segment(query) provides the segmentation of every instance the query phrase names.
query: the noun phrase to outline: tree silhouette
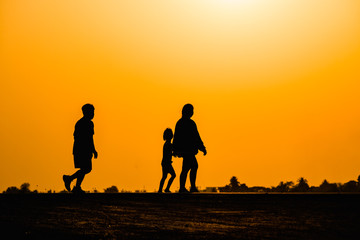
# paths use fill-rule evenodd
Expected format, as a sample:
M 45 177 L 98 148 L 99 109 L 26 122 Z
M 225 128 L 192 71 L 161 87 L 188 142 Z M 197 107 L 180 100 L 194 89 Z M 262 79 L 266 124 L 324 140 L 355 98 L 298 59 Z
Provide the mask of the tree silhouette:
M 342 185 L 342 187 L 341 187 L 343 192 L 354 192 L 358 191 L 358 185 L 356 181 L 352 180 Z
M 237 178 L 238 177 L 233 176 L 230 180 L 230 184 L 228 185 L 223 186 L 225 187 L 220 187 L 218 188 L 220 192 L 244 192 L 249 190 L 249 189 L 246 184 L 240 184 L 240 183 Z
M 230 180 L 230 191 L 232 192 L 236 192 L 240 191 L 240 184 L 237 178 L 238 177 L 233 176 Z
M 322 192 L 338 192 L 339 190 L 336 183 L 329 183 L 326 179 L 320 184 L 319 189 L 319 191 Z
M 319 190 L 322 192 L 328 192 L 329 185 L 330 185 L 328 181 L 325 179 L 324 180 L 321 184 L 320 183 Z
M 309 186 L 307 182 L 307 180 L 302 177 L 298 179 L 298 184 L 293 187 L 295 188 L 292 188 L 292 191 L 297 192 L 307 192 L 309 190 Z

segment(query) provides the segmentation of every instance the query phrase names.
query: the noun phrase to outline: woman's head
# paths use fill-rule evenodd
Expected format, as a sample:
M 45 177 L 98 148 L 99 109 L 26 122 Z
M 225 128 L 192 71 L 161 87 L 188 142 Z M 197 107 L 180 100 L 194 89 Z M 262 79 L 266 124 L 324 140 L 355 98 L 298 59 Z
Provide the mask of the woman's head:
M 194 112 L 194 108 L 192 104 L 185 104 L 182 110 L 182 116 L 186 118 L 190 118 L 192 117 Z

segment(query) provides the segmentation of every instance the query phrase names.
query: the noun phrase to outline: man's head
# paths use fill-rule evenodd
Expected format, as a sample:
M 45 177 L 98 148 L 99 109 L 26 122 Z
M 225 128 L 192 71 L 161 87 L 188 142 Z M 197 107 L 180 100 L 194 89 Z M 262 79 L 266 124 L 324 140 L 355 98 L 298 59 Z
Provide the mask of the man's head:
M 189 104 L 188 104 L 184 105 L 184 106 L 182 110 L 182 114 L 183 118 L 190 118 L 192 117 L 194 112 L 194 108 L 193 105 Z
M 91 104 L 86 104 L 82 106 L 82 110 L 84 117 L 90 119 L 90 120 L 93 119 L 94 115 L 94 106 Z

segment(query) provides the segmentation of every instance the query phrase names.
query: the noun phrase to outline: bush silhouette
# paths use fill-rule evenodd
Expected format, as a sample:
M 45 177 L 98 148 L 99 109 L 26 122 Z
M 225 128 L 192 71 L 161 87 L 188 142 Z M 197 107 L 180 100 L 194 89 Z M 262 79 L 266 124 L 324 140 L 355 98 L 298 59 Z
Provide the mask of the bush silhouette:
M 20 187 L 20 193 L 30 193 L 31 192 L 29 188 L 30 188 L 30 184 L 28 183 L 23 183 Z
M 282 180 L 276 188 L 274 188 L 274 191 L 279 192 L 289 192 L 290 188 L 295 184 L 291 181 L 285 182 L 285 184 Z
M 8 187 L 7 190 L 2 193 L 9 194 L 16 194 L 20 193 L 20 191 L 17 187 L 13 186 L 12 187 Z
M 20 189 L 18 189 L 18 188 L 14 186 L 10 187 L 8 187 L 6 191 L 5 191 L 2 193 L 9 194 L 20 194 L 18 193 L 22 194 L 33 193 L 37 193 L 37 191 L 31 192 L 30 188 L 30 184 L 28 183 L 23 183 L 20 187 Z
M 116 186 L 112 186 L 103 190 L 105 191 L 103 192 L 108 193 L 119 193 L 119 191 L 117 187 Z

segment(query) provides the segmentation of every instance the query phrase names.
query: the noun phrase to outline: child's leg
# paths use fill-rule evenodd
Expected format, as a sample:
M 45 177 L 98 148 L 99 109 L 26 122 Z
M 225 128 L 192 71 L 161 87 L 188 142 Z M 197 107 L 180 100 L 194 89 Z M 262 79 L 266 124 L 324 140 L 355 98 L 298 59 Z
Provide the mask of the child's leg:
M 163 168 L 162 173 L 163 173 L 161 181 L 160 180 L 159 192 L 162 192 L 163 186 L 165 181 L 167 177 L 168 172 Z
M 171 174 L 171 178 L 169 180 L 166 188 L 165 191 L 169 191 L 170 188 L 172 183 L 176 176 L 175 172 L 172 166 L 171 167 L 170 169 L 169 167 L 169 173 Z

